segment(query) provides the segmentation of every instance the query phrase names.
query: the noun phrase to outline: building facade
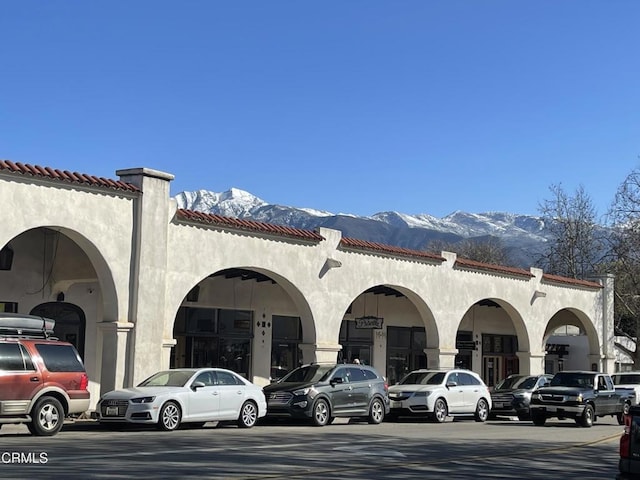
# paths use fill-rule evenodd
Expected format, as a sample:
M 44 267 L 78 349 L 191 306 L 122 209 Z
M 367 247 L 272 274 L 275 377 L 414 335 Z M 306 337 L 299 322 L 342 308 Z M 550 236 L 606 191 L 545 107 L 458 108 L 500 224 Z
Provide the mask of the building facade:
M 57 319 L 56 335 L 77 344 L 88 370 L 94 403 L 102 392 L 138 383 L 156 370 L 173 366 L 225 366 L 262 385 L 304 362 L 351 361 L 356 358 L 381 370 L 392 384 L 410 369 L 464 367 L 479 372 L 490 386 L 511 373 L 536 373 L 563 368 L 563 364 L 613 372 L 613 279 L 610 275 L 583 281 L 552 276 L 537 268 L 523 269 L 491 265 L 462 259 L 449 252 L 429 253 L 345 238 L 335 229 L 311 231 L 182 210 L 170 196 L 171 174 L 144 168 L 119 170 L 115 180 L 0 160 L 0 200 L 4 219 L 0 232 L 0 309 L 45 315 Z M 548 342 L 556 332 L 567 325 L 584 337 L 580 349 Z

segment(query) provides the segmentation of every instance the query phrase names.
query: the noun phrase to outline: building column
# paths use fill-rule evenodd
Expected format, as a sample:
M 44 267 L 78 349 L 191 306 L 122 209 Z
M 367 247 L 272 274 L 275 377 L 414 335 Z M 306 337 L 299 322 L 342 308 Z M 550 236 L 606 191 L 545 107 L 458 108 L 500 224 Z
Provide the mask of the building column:
M 544 373 L 545 370 L 544 365 L 545 354 L 543 353 L 532 354 L 531 352 L 525 351 L 519 351 L 515 353 L 519 360 L 519 373 L 525 375 L 529 374 L 532 375 L 536 375 Z
M 338 352 L 342 350 L 342 346 L 338 344 L 300 344 L 299 346 L 302 352 L 303 360 L 305 364 L 314 362 L 319 363 L 336 363 Z
M 455 357 L 458 353 L 458 349 L 448 349 L 450 350 L 435 348 L 427 348 L 423 350 L 427 357 L 427 368 L 434 369 L 450 369 L 455 368 Z
M 126 366 L 128 343 L 129 345 L 129 334 L 132 330 L 135 324 L 128 322 L 99 322 L 97 325 L 99 334 L 102 340 L 102 363 L 100 383 L 100 393 L 103 394 L 109 391 L 125 387 L 126 383 L 127 365 Z

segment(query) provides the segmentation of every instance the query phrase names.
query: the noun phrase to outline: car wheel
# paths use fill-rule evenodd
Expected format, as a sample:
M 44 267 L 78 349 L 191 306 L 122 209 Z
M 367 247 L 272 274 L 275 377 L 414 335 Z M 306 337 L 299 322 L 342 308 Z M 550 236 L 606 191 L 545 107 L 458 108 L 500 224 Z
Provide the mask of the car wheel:
M 312 421 L 315 426 L 323 426 L 327 425 L 330 417 L 330 409 L 328 404 L 326 400 L 322 399 L 318 399 L 314 405 L 312 415 Z
M 237 423 L 240 428 L 251 428 L 256 424 L 258 416 L 258 412 L 256 404 L 250 401 L 246 401 L 242 406 L 239 417 Z
M 385 411 L 384 406 L 382 402 L 379 398 L 375 398 L 372 403 L 370 409 L 368 417 L 368 422 L 371 424 L 380 424 L 383 420 L 385 415 Z
M 586 405 L 580 418 L 577 420 L 580 426 L 587 428 L 591 427 L 593 425 L 594 417 L 594 411 L 592 405 Z
M 56 398 L 50 397 L 43 397 L 37 401 L 32 411 L 32 421 L 28 425 L 29 430 L 32 434 L 40 436 L 51 436 L 57 434 L 62 428 L 64 420 L 64 410 L 61 404 Z
M 443 398 L 439 398 L 434 402 L 434 407 L 433 418 L 436 422 L 441 423 L 445 422 L 448 415 L 448 408 L 446 403 Z
M 166 431 L 171 431 L 176 430 L 180 426 L 181 418 L 181 412 L 180 408 L 176 402 L 172 401 L 167 401 L 162 407 L 160 411 L 158 422 L 158 429 Z
M 481 398 L 477 404 L 475 413 L 474 418 L 476 422 L 485 422 L 488 418 L 490 411 L 488 403 L 485 399 Z
M 546 422 L 546 415 L 544 414 L 531 413 L 531 419 L 534 425 L 539 426 L 544 426 Z

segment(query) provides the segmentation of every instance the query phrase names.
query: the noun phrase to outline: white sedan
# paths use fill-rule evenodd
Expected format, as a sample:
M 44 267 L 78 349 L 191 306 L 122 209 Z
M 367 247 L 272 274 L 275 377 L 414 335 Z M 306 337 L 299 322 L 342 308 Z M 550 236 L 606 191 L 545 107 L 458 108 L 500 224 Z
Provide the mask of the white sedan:
M 160 430 L 176 430 L 182 422 L 200 425 L 210 421 L 235 421 L 241 428 L 252 428 L 258 419 L 266 415 L 266 401 L 262 389 L 232 371 L 216 368 L 201 368 L 199 369 L 173 369 L 159 372 L 146 379 L 136 387 L 111 391 L 102 396 L 97 406 L 97 416 L 101 424 L 124 422 L 146 424 L 156 424 Z

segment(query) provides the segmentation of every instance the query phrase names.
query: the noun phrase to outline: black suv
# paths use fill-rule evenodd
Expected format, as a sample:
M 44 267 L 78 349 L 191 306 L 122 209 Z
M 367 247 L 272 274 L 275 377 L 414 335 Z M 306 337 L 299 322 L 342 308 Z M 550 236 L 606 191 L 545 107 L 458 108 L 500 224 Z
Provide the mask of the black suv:
M 88 377 L 79 354 L 72 344 L 54 338 L 54 320 L 34 316 L 0 313 L 0 425 L 12 423 L 25 423 L 32 434 L 46 436 L 55 435 L 62 428 L 65 417 L 82 414 L 89 409 L 90 395 L 88 389 Z
M 267 417 L 287 417 L 311 419 L 314 425 L 323 426 L 331 423 L 335 417 L 366 417 L 371 424 L 380 424 L 389 410 L 388 385 L 384 378 L 372 367 L 358 364 L 309 364 L 296 368 L 276 383 L 264 387 L 264 393 L 267 400 Z

